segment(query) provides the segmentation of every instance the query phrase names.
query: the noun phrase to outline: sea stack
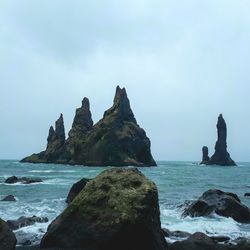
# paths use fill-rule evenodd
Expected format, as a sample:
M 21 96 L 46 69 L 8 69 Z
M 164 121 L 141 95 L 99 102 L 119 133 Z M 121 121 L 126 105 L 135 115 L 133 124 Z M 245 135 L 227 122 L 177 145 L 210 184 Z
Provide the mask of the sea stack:
M 68 138 L 65 141 L 65 132 L 62 114 L 56 123 L 55 130 L 52 126 L 49 131 L 48 142 L 46 150 L 38 154 L 34 154 L 23 159 L 22 162 L 41 163 L 51 163 L 72 164 L 90 166 L 157 166 L 151 154 L 151 146 L 150 141 L 145 132 L 138 124 L 134 116 L 125 88 L 121 88 L 117 85 L 113 106 L 105 112 L 103 118 L 97 123 L 93 125 L 92 115 L 90 109 L 90 104 L 88 98 L 83 99 L 81 107 L 77 109 Z
M 217 127 L 217 137 L 218 135 L 217 141 L 215 147 L 215 152 L 212 156 L 208 161 L 201 162 L 201 164 L 212 165 L 231 166 L 236 166 L 236 163 L 231 159 L 230 155 L 227 151 L 227 128 L 226 123 L 221 113 L 218 118 Z M 203 151 L 203 157 L 206 152 Z M 207 150 L 205 149 L 204 149 L 205 151 Z
M 207 164 L 209 161 L 210 160 L 209 155 L 209 151 L 207 146 L 204 146 L 202 149 L 202 162 L 199 164 Z

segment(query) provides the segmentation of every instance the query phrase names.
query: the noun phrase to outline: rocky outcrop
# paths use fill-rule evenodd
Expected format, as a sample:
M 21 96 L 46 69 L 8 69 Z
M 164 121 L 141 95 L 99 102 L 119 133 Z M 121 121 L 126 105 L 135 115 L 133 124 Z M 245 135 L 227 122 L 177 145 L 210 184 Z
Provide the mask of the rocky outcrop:
M 93 125 L 90 109 L 89 100 L 85 97 L 82 102 L 82 106 L 76 110 L 75 117 L 67 140 L 65 142 L 65 137 L 62 114 L 56 124 L 56 131 L 51 127 L 49 132 L 47 149 L 39 154 L 34 154 L 29 157 L 23 159 L 22 162 L 42 163 L 57 163 L 74 164 L 90 166 L 157 166 L 151 154 L 150 141 L 143 129 L 139 127 L 132 111 L 128 97 L 125 88 L 122 89 L 118 86 L 116 90 L 113 106 L 105 112 L 103 117 L 97 124 Z
M 55 130 L 52 125 L 49 130 L 49 133 L 47 139 L 47 145 L 46 150 L 41 152 L 37 154 L 33 154 L 21 160 L 21 162 L 40 163 L 52 163 L 56 162 L 60 163 L 61 161 L 62 155 L 64 158 L 65 148 L 65 132 L 63 116 L 62 113 L 59 118 L 55 123 Z
M 239 242 L 236 243 L 238 244 L 227 244 L 228 237 L 210 237 L 201 232 L 197 232 L 189 237 L 189 238 L 183 241 L 178 241 L 170 245 L 170 250 L 249 250 L 250 248 L 250 243 L 245 240 L 243 240 Z M 225 243 L 223 244 L 219 243 L 221 242 Z
M 150 142 L 146 135 L 145 131 L 139 127 L 132 111 L 130 107 L 130 103 L 125 88 L 122 89 L 118 86 L 116 90 L 113 106 L 105 112 L 103 117 L 93 128 L 90 134 L 86 138 L 84 146 L 87 149 L 82 155 L 85 165 L 94 166 L 155 166 L 156 164 L 152 157 L 150 149 Z
M 0 249 L 5 250 L 14 250 L 16 246 L 16 238 L 14 234 L 8 226 L 4 221 L 0 219 Z
M 208 164 L 209 160 L 210 160 L 209 155 L 209 151 L 207 146 L 204 146 L 202 149 L 202 162 L 199 164 Z
M 66 199 L 66 203 L 71 203 L 76 197 L 83 189 L 90 180 L 91 179 L 82 178 L 84 179 L 82 179 L 74 184 L 73 185 L 70 190 Z
M 249 208 L 242 204 L 240 200 L 236 194 L 224 192 L 220 190 L 212 189 L 207 191 L 196 201 L 195 201 L 185 209 L 183 215 L 186 216 L 196 217 L 203 216 L 207 216 L 213 213 L 215 213 L 221 216 L 228 217 L 232 218 L 238 222 L 245 223 L 250 223 L 250 212 Z
M 235 166 L 236 164 L 231 158 L 229 153 L 227 151 L 227 128 L 226 123 L 221 113 L 218 118 L 217 127 L 217 134 L 218 136 L 217 141 L 215 147 L 215 152 L 209 160 L 205 160 L 201 162 L 201 164 L 212 165 L 232 166 Z M 208 149 L 206 155 L 206 149 L 204 146 L 203 157 L 205 156 L 205 158 L 208 159 L 206 156 L 208 156 Z
M 16 200 L 14 196 L 13 195 L 9 195 L 5 197 L 0 201 L 8 201 L 15 202 Z
M 48 222 L 48 218 L 46 217 L 39 217 L 35 216 L 29 217 L 22 216 L 16 220 L 9 220 L 7 221 L 7 225 L 8 225 L 10 229 L 15 230 L 19 229 L 19 228 L 28 226 L 32 225 L 36 223 L 44 223 Z
M 191 234 L 187 232 L 181 231 L 171 231 L 165 228 L 161 229 L 163 230 L 164 236 L 168 238 L 172 237 L 177 238 L 189 238 L 187 237 L 191 236 Z
M 43 182 L 41 178 L 37 177 L 20 177 L 12 176 L 8 178 L 5 181 L 5 183 L 10 184 L 20 183 L 23 184 L 31 184 L 36 183 Z
M 56 218 L 48 228 L 48 230 L 41 242 L 41 248 L 57 248 L 90 250 L 101 250 L 105 249 L 114 250 L 136 250 L 140 249 L 147 250 L 167 250 L 167 245 L 161 228 L 157 186 L 136 169 L 127 168 L 114 168 L 105 171 L 89 182 L 81 192 L 59 217 Z

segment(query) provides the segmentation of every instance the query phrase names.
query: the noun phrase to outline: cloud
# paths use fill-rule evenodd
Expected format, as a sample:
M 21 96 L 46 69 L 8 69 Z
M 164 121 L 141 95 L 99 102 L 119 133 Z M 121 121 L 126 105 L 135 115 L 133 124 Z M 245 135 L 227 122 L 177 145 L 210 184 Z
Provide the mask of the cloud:
M 139 123 L 144 128 L 151 139 L 153 152 L 156 159 L 177 160 L 199 160 L 203 144 L 209 146 L 212 152 L 216 137 L 215 126 L 218 114 L 223 112 L 228 125 L 229 133 L 228 144 L 233 160 L 250 160 L 248 154 L 250 150 L 246 134 L 250 131 L 248 110 L 250 85 L 249 84 L 250 18 L 247 10 L 250 6 L 249 1 L 215 0 L 204 2 L 195 0 L 185 1 L 149 1 L 70 1 L 60 0 L 27 1 L 4 1 L 0 1 L 0 37 L 1 41 L 0 52 L 0 81 L 1 85 L 0 100 L 0 111 L 2 118 L 0 129 L 2 133 L 0 144 L 0 158 L 19 158 L 36 151 L 41 151 L 45 146 L 48 129 L 60 113 L 64 113 L 66 128 L 70 128 L 75 108 L 79 106 L 82 98 L 87 95 L 90 99 L 95 122 L 102 117 L 103 112 L 112 104 L 115 86 L 119 84 L 127 88 L 133 109 Z

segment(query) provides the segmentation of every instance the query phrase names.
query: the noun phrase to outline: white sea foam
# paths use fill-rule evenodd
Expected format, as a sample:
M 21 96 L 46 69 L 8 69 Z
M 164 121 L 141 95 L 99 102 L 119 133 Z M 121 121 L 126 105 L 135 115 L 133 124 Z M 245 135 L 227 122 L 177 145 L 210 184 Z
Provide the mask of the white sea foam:
M 227 218 L 216 215 L 214 215 L 207 217 L 198 217 L 194 218 L 188 217 L 182 218 L 180 209 L 167 209 L 162 208 L 161 211 L 162 222 L 162 226 L 172 231 L 177 231 L 175 230 L 184 231 L 192 234 L 196 232 L 202 232 L 209 235 L 221 235 L 228 236 L 232 239 L 235 239 L 239 237 L 245 237 L 250 238 L 250 232 L 242 231 L 242 224 L 238 223 L 231 218 Z
M 32 170 L 28 172 L 32 173 L 74 173 L 77 171 L 73 170 Z

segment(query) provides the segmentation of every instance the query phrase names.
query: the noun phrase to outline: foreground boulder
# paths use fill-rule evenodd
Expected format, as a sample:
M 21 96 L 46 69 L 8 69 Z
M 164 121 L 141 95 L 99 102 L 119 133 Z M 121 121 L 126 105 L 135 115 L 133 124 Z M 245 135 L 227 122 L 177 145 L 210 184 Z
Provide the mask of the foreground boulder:
M 228 217 L 232 218 L 238 222 L 245 223 L 250 223 L 250 212 L 249 208 L 242 204 L 240 200 L 236 194 L 224 192 L 220 190 L 212 189 L 205 192 L 200 198 L 189 205 L 184 211 L 183 215 L 186 216 L 196 217 L 203 216 L 207 216 L 213 213 L 215 213 L 221 216 Z
M 201 163 L 201 164 L 212 165 L 232 166 L 235 166 L 236 164 L 231 158 L 229 153 L 227 151 L 227 128 L 226 123 L 221 113 L 218 118 L 217 127 L 217 134 L 218 136 L 217 141 L 215 147 L 215 153 L 211 156 L 213 157 L 209 158 L 208 153 L 208 149 L 207 147 L 203 147 L 203 159 Z
M 29 217 L 22 216 L 16 220 L 8 220 L 7 223 L 10 229 L 15 230 L 19 229 L 19 228 L 28 226 L 32 225 L 36 223 L 44 223 L 48 222 L 48 218 L 46 217 L 39 217 L 35 216 Z
M 93 126 L 93 122 L 88 98 L 84 98 L 81 107 L 77 109 L 69 136 L 65 141 L 65 137 L 63 119 L 62 114 L 56 123 L 56 130 L 52 126 L 49 131 L 48 142 L 46 150 L 38 154 L 34 154 L 25 158 L 20 162 L 43 163 L 50 163 L 73 164 L 89 166 L 157 166 L 151 154 L 151 143 L 144 130 L 138 124 L 134 116 L 125 88 L 122 89 L 118 86 L 116 90 L 113 106 L 105 112 L 103 118 Z
M 36 183 L 43 182 L 41 178 L 35 177 L 30 178 L 26 177 L 20 177 L 12 176 L 8 178 L 5 181 L 5 183 L 10 184 L 20 183 L 23 184 L 31 184 Z
M 3 250 L 14 250 L 16 246 L 16 238 L 14 234 L 8 226 L 4 221 L 0 219 L 0 249 Z
M 94 179 L 89 182 L 81 192 L 59 217 L 52 222 L 41 242 L 41 248 L 51 248 L 56 247 L 62 249 L 102 250 L 106 249 L 113 250 L 136 250 L 140 249 L 147 250 L 167 250 L 167 245 L 161 228 L 157 186 L 136 169 L 130 169 L 118 168 L 104 171 Z
M 82 179 L 74 184 L 73 185 L 70 190 L 68 195 L 66 199 L 66 203 L 71 203 L 75 198 L 83 189 L 90 180 L 91 179 L 82 178 L 84 179 Z

